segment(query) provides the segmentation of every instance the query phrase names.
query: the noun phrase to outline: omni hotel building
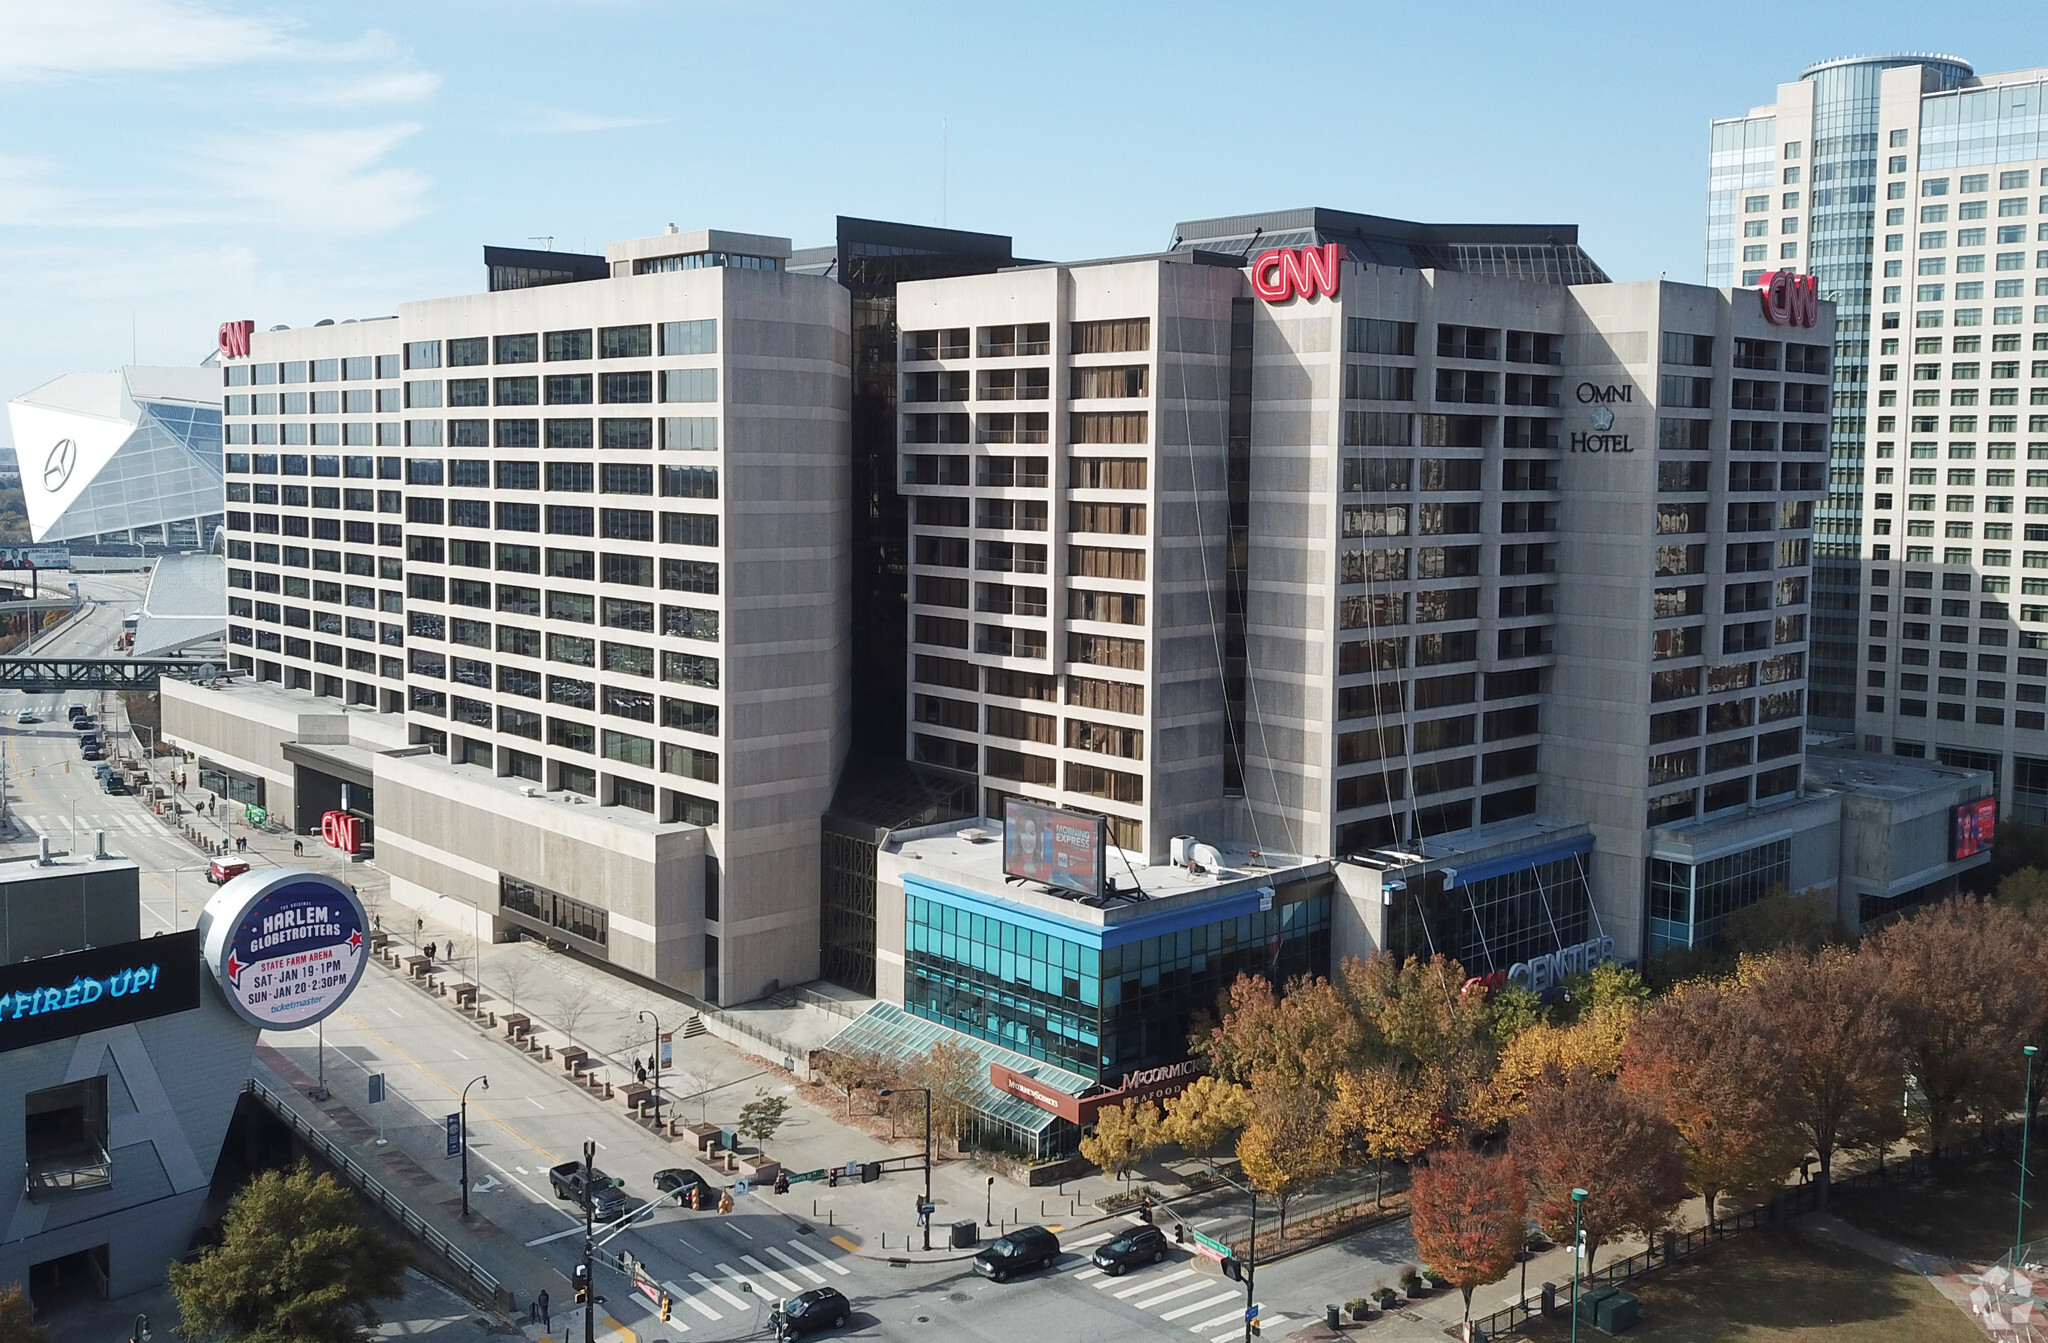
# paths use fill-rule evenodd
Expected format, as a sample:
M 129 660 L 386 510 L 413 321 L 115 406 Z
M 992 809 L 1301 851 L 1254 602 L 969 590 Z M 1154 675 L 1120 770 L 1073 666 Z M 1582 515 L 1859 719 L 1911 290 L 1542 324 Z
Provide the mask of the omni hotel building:
M 1749 290 L 1610 281 L 1564 226 L 1433 226 L 1319 209 L 1183 223 L 1165 253 L 1067 264 L 1010 260 L 1007 239 L 841 220 L 841 247 L 873 234 L 920 262 L 860 293 L 866 333 L 854 349 L 840 255 L 793 258 L 784 240 L 702 230 L 611 245 L 602 258 L 499 257 L 491 293 L 403 305 L 395 319 L 254 335 L 224 370 L 231 686 L 165 686 L 165 728 L 226 791 L 309 827 L 330 809 L 360 814 L 397 899 L 500 933 L 524 930 L 708 1003 L 744 1002 L 821 973 L 878 999 L 846 1048 L 916 1050 L 950 1030 L 1042 1093 L 1080 1098 L 1185 1058 L 1187 1025 L 1237 973 L 1327 973 L 1344 955 L 1441 953 L 1539 986 L 1563 968 L 1694 944 L 1775 884 L 1831 892 L 1850 919 L 1954 887 L 1950 813 L 1988 785 L 1972 770 L 1806 754 L 1812 504 L 1825 492 L 1835 310 L 1825 301 L 1788 326 Z M 1006 879 L 992 831 L 1012 797 L 1104 818 L 1106 888 L 1078 899 Z M 903 595 L 900 706 L 856 703 L 848 647 L 890 586 Z M 903 718 L 896 792 L 862 791 L 876 761 L 848 760 L 855 714 Z M 1009 1141 L 1058 1146 L 1041 1101 L 989 1094 L 983 1117 Z M 848 543 L 851 516 L 907 519 L 885 546 Z M 894 404 L 874 437 L 848 412 Z

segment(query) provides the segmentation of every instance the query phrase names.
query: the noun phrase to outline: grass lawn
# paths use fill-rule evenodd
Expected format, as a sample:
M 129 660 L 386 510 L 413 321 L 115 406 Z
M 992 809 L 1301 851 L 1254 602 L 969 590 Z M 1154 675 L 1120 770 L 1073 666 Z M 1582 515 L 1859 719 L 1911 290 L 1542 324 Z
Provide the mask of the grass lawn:
M 1710 1249 L 1695 1260 L 1622 1286 L 1642 1300 L 1642 1323 L 1622 1336 L 1643 1343 L 1778 1343 L 1795 1339 L 1842 1343 L 1982 1343 L 1983 1335 L 1966 1315 L 1921 1278 L 1860 1255 L 1825 1250 L 1786 1230 L 1749 1233 Z M 1528 1327 L 1527 1337 L 1549 1341 L 1569 1337 L 1568 1318 Z M 1606 1337 L 1582 1323 L 1581 1339 Z
M 1844 1220 L 1917 1251 L 1980 1263 L 1994 1262 L 2011 1247 L 2015 1221 L 2016 1153 L 1943 1169 L 1935 1178 L 1908 1186 L 1850 1192 L 1835 1190 L 1830 1209 Z M 2043 1218 L 2038 1209 L 2028 1220 L 2040 1228 L 2030 1231 L 2030 1239 L 2048 1230 L 2048 1218 Z

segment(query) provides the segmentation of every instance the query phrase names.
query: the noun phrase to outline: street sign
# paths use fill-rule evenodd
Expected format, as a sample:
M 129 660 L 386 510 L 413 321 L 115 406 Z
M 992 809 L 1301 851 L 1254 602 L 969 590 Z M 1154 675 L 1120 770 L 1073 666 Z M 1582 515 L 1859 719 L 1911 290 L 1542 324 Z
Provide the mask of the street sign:
M 660 1067 L 669 1068 L 673 1066 L 673 1032 L 663 1032 L 659 1038 L 659 1057 Z
M 1254 1322 L 1259 1318 L 1261 1311 L 1261 1307 L 1255 1304 L 1246 1308 L 1244 1317 L 1247 1322 Z
M 749 1181 L 745 1178 L 740 1178 L 733 1183 L 731 1187 L 734 1196 L 741 1196 L 747 1194 L 750 1188 Z
M 1189 1228 L 1189 1234 L 1197 1247 L 1220 1259 L 1230 1257 L 1232 1252 L 1229 1246 L 1199 1231 Z
M 822 1168 L 798 1173 L 786 1173 L 785 1178 L 792 1184 L 825 1179 L 827 1173 L 827 1169 Z
M 381 1073 L 373 1073 L 368 1075 L 368 1088 L 367 1103 L 372 1104 L 380 1103 L 384 1100 L 385 1092 L 385 1075 Z
M 458 1156 L 461 1151 L 461 1116 L 459 1112 L 447 1115 L 445 1119 L 446 1145 L 446 1156 L 452 1158 Z

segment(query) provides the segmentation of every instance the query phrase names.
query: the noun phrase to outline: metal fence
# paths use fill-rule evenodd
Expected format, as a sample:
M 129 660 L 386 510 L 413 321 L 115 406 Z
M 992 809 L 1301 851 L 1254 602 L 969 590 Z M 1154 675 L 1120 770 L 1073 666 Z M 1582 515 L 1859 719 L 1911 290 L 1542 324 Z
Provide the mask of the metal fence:
M 1694 1256 L 1715 1242 L 1784 1222 L 1820 1208 L 1822 1185 L 1817 1181 L 1786 1186 L 1765 1205 L 1720 1216 L 1712 1226 L 1666 1233 L 1661 1243 L 1583 1275 L 1579 1281 L 1586 1286 L 1621 1283 Z M 1926 1176 L 1934 1166 L 1969 1160 L 1992 1152 L 2017 1148 L 2017 1124 L 2006 1124 L 1978 1133 L 1935 1156 L 1915 1150 L 1907 1159 L 1881 1160 L 1871 1168 L 1834 1176 L 1828 1186 L 1833 1194 L 1881 1188 Z M 1514 1330 L 1523 1323 L 1542 1314 L 1540 1298 L 1525 1298 L 1474 1322 L 1478 1336 L 1489 1338 Z M 1561 1292 L 1559 1309 L 1570 1309 Z
M 488 1300 L 502 1309 L 512 1309 L 511 1296 L 494 1277 L 390 1191 L 343 1149 L 261 1082 L 252 1078 L 245 1083 L 245 1089 L 287 1124 L 366 1198 L 396 1220 L 404 1230 L 443 1258 L 462 1275 Z

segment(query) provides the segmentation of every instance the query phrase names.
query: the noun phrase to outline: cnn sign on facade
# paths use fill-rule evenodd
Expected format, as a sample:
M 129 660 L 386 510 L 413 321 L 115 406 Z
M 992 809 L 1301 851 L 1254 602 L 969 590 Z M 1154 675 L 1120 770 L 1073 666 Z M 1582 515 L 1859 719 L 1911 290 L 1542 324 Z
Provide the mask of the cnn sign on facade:
M 223 356 L 234 358 L 248 357 L 250 350 L 250 340 L 254 324 L 252 320 L 222 322 L 218 329 L 218 349 Z
M 1318 247 L 1272 249 L 1263 253 L 1253 262 L 1250 272 L 1252 286 L 1259 297 L 1270 303 L 1284 302 L 1296 297 L 1307 299 L 1338 294 L 1345 251 L 1343 245 L 1333 243 Z
M 1758 287 L 1763 313 L 1767 321 L 1775 325 L 1789 325 L 1810 328 L 1816 325 L 1818 317 L 1818 282 L 1815 276 L 1798 274 L 1788 270 L 1780 270 L 1761 277 Z

